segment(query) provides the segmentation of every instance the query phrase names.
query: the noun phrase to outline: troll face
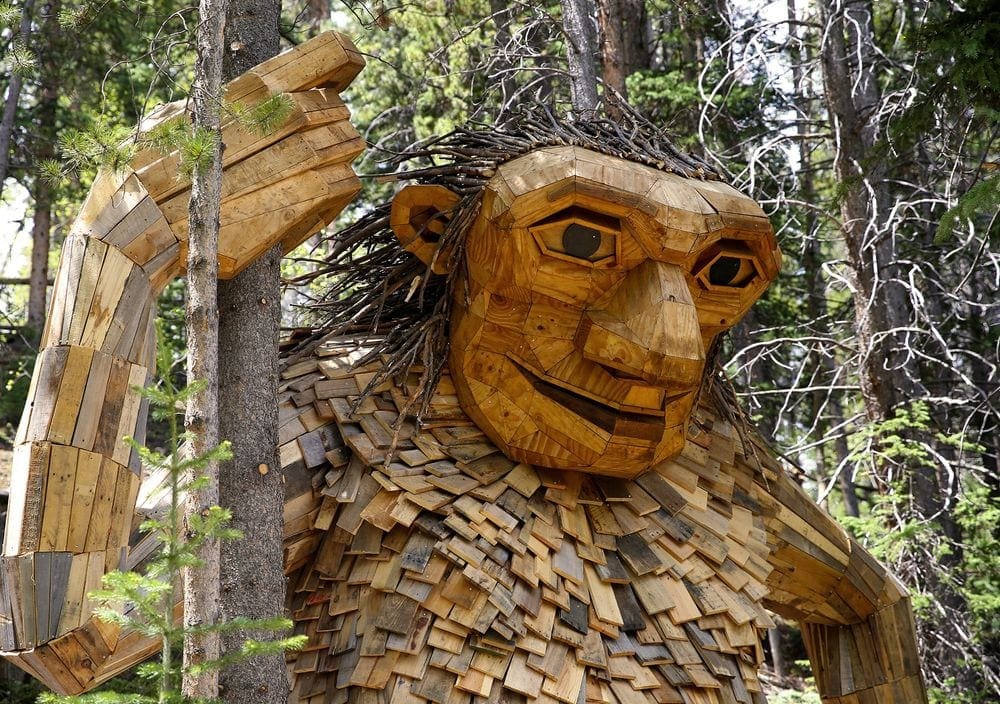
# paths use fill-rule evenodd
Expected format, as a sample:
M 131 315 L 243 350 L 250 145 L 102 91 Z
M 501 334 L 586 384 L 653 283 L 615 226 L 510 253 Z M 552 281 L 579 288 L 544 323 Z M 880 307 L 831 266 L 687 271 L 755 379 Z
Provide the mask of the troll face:
M 756 203 L 721 182 L 688 179 L 578 147 L 553 147 L 536 151 L 503 164 L 484 189 L 479 213 L 465 237 L 463 259 L 453 262 L 438 246 L 443 220 L 458 198 L 440 186 L 410 186 L 398 195 L 393 207 L 393 227 L 405 247 L 442 273 L 450 265 L 459 265 L 451 325 L 450 367 L 462 408 L 511 459 L 547 467 L 631 478 L 682 450 L 688 420 L 705 374 L 707 352 L 718 335 L 738 321 L 778 273 L 780 255 L 769 223 Z

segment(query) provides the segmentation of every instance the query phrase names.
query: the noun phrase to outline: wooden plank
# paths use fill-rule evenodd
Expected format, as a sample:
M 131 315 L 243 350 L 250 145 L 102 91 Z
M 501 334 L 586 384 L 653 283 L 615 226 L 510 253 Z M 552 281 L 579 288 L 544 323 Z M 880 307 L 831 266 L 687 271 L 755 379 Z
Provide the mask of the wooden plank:
M 92 450 L 109 458 L 113 455 L 118 438 L 119 421 L 126 396 L 129 392 L 128 385 L 131 365 L 125 360 L 115 357 L 112 361 L 104 404 L 101 410 L 101 417 L 104 421 L 99 426 Z
M 47 647 L 35 649 L 34 654 L 40 664 L 42 671 L 46 674 L 46 679 L 56 691 L 66 693 L 78 691 L 82 685 L 56 653 Z
M 611 585 L 602 581 L 595 570 L 591 565 L 585 564 L 585 570 L 586 578 L 591 597 L 591 602 L 596 614 L 601 620 L 621 626 L 624 622 L 615 597 L 615 593 Z
M 8 585 L 6 571 L 0 563 L 0 650 L 7 651 L 13 651 L 17 649 L 14 621 L 14 608 L 11 602 L 12 596 L 16 594 L 16 585 Z
M 72 501 L 67 540 L 67 549 L 72 552 L 79 553 L 84 552 L 86 547 L 88 530 L 91 523 L 95 493 L 100 476 L 103 459 L 101 455 L 83 450 L 79 450 L 75 478 L 75 484 L 70 496 Z
M 562 666 L 556 677 L 546 677 L 542 685 L 542 692 L 566 704 L 576 704 L 583 686 L 585 671 L 585 667 L 576 662 L 576 658 L 567 657 L 562 659 Z
M 38 606 L 36 590 L 35 558 L 38 553 L 30 553 L 17 558 L 16 567 L 18 576 L 17 580 L 22 608 L 22 620 L 23 626 L 20 636 L 21 647 L 25 649 L 32 649 L 38 642 Z
M 0 561 L 0 569 L 3 575 L 2 584 L 4 592 L 5 605 L 9 605 L 10 609 L 11 627 L 14 644 L 9 650 L 28 647 L 25 636 L 26 632 L 24 621 L 24 608 L 26 604 L 20 582 L 21 578 L 20 565 L 21 558 L 15 557 L 3 557 Z
M 137 365 L 130 366 L 127 385 L 128 391 L 123 401 L 112 459 L 122 465 L 127 466 L 133 449 L 120 438 L 136 435 L 137 429 L 139 412 L 141 405 L 141 396 L 133 389 L 137 387 L 141 388 L 146 386 L 149 374 L 145 367 Z
M 62 445 L 52 445 L 42 513 L 42 524 L 39 551 L 67 551 L 72 512 L 74 477 L 76 473 L 79 454 L 79 449 Z
M 665 479 L 655 472 L 648 472 L 637 479 L 637 483 L 651 495 L 662 508 L 672 515 L 678 513 L 686 504 L 685 499 Z
M 100 349 L 105 353 L 122 355 L 122 349 L 131 350 L 138 335 L 141 335 L 142 322 L 148 318 L 149 311 L 152 307 L 152 286 L 144 270 L 136 266 L 129 276 L 125 284 L 112 320 Z
M 81 267 L 87 240 L 83 237 L 71 234 L 64 241 L 60 257 L 60 264 L 56 276 L 49 310 L 42 338 L 43 347 L 68 344 L 69 325 L 65 323 L 68 316 L 72 317 L 72 312 L 76 288 L 78 284 L 78 273 Z
M 50 640 L 58 636 L 58 629 L 67 596 L 68 585 L 73 556 L 66 552 L 51 553 L 50 562 L 49 592 L 48 596 L 49 610 L 47 621 L 47 629 L 44 640 Z
M 108 170 L 99 174 L 86 198 L 78 216 L 71 227 L 70 234 L 99 240 L 114 228 L 146 195 L 145 190 L 135 175 L 129 172 L 122 173 Z
M 161 215 L 150 223 L 146 229 L 121 249 L 122 253 L 140 267 L 144 266 L 161 254 L 177 244 L 177 240 L 170 229 L 167 220 Z
M 47 440 L 50 421 L 58 399 L 59 390 L 69 352 L 69 347 L 61 346 L 43 349 L 39 355 L 35 370 L 35 393 L 30 400 L 31 408 L 29 426 L 24 439 L 28 441 Z
M 11 471 L 10 496 L 7 509 L 6 533 L 4 542 L 5 554 L 19 554 L 37 550 L 40 542 L 43 505 L 48 474 L 51 445 L 47 443 L 33 443 L 15 446 Z
M 107 254 L 101 270 L 93 300 L 81 338 L 81 345 L 93 348 L 100 348 L 110 327 L 113 315 L 118 306 L 127 280 L 135 266 L 133 262 L 116 250 L 110 249 Z
M 555 573 L 578 584 L 583 584 L 584 580 L 584 564 L 577 554 L 571 540 L 563 540 L 554 554 L 552 562 L 552 568 Z
M 455 682 L 455 676 L 440 669 L 430 667 L 427 671 L 423 679 L 412 688 L 413 692 L 422 698 L 435 704 L 446 704 L 449 700 L 449 696 Z
M 106 553 L 102 552 L 88 553 L 85 583 L 81 608 L 82 619 L 85 623 L 98 607 L 98 602 L 90 598 L 90 592 L 102 588 L 102 580 L 105 570 Z M 95 623 L 95 628 L 101 629 L 99 625 Z
M 82 607 L 85 595 L 88 554 L 78 554 L 72 556 L 68 575 L 66 581 L 66 592 L 64 604 L 56 629 L 56 635 L 61 635 L 79 627 L 84 619 Z
M 86 382 L 86 386 L 79 407 L 77 420 L 71 443 L 75 446 L 87 450 L 91 450 L 96 439 L 109 378 L 111 369 L 112 359 L 109 355 L 98 352 L 94 352 Z
M 103 458 L 95 487 L 91 513 L 91 519 L 87 527 L 87 533 L 85 545 L 85 551 L 89 553 L 101 551 L 111 546 L 110 542 L 112 514 L 115 498 L 115 492 L 119 473 L 126 471 L 109 458 Z
M 94 670 L 97 664 L 74 635 L 49 642 L 47 646 L 65 667 L 78 684 L 79 688 L 87 688 L 94 676 Z
M 94 350 L 86 347 L 70 346 L 68 351 L 62 379 L 58 390 L 48 434 L 50 440 L 54 443 L 65 445 L 71 443 L 90 372 Z
M 662 567 L 662 563 L 643 538 L 638 533 L 631 533 L 616 538 L 619 553 L 624 562 L 639 576 L 645 575 Z
M 66 311 L 69 319 L 65 341 L 70 344 L 81 344 L 83 332 L 93 300 L 101 270 L 109 247 L 104 243 L 92 238 L 87 238 L 79 272 L 75 272 L 77 283 L 71 312 L 68 307 Z

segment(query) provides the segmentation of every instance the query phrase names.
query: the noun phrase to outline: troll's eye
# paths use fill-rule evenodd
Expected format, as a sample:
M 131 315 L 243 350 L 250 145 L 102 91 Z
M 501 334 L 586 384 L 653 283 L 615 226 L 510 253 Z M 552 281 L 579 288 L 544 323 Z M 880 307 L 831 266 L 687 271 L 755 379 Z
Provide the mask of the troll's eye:
M 750 260 L 744 258 L 728 256 L 720 256 L 711 266 L 708 273 L 709 282 L 716 286 L 742 286 L 756 272 Z
M 568 225 L 563 232 L 561 239 L 561 252 L 573 257 L 593 262 L 615 254 L 615 239 L 614 235 L 602 232 L 594 228 L 575 222 Z
M 618 219 L 578 207 L 573 207 L 561 211 L 534 224 L 529 229 L 542 249 L 551 256 L 579 263 L 602 266 L 613 263 L 617 252 L 618 238 L 621 228 Z

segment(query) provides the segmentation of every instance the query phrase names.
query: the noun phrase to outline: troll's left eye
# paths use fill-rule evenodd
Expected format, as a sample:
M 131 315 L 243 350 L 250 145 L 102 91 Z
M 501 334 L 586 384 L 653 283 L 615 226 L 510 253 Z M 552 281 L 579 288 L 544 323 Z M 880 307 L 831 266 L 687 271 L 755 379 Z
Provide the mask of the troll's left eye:
M 749 259 L 730 256 L 721 256 L 709 267 L 708 277 L 711 284 L 718 286 L 739 287 L 747 283 L 756 273 L 753 265 Z

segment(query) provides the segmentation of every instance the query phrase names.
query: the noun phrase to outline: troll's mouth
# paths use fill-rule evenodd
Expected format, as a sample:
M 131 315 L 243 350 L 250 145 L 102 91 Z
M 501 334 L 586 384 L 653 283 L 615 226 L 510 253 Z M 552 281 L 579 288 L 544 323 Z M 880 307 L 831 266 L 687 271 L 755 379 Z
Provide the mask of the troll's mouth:
M 662 412 L 649 414 L 625 411 L 595 400 L 570 389 L 552 383 L 542 378 L 532 370 L 516 360 L 511 360 L 521 373 L 532 385 L 535 390 L 576 415 L 610 434 L 646 440 L 659 441 L 664 428 L 664 416 Z

